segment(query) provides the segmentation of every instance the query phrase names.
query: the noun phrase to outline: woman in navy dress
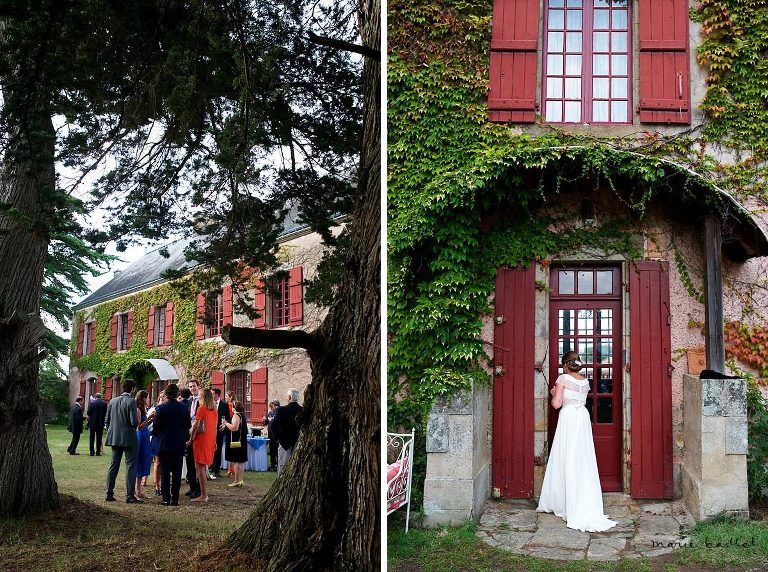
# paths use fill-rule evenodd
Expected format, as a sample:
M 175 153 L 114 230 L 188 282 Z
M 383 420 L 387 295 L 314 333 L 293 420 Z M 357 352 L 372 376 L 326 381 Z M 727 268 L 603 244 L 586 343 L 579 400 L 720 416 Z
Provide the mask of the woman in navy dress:
M 135 495 L 137 499 L 141 499 L 145 498 L 141 493 L 141 483 L 143 478 L 149 475 L 151 466 L 151 454 L 149 430 L 148 426 L 152 419 L 147 417 L 146 404 L 148 393 L 144 390 L 140 390 L 136 396 L 136 400 L 140 422 L 137 428 L 137 437 L 138 445 L 136 474 Z

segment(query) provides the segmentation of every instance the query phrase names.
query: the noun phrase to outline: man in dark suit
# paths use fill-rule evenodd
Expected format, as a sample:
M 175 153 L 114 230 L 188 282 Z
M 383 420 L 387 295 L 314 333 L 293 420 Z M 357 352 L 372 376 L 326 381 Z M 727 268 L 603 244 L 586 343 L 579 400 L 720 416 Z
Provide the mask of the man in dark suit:
M 159 439 L 159 450 L 158 454 L 161 470 L 161 477 L 162 505 L 178 506 L 178 502 L 181 483 L 181 474 L 183 459 L 191 425 L 191 421 L 188 409 L 183 403 L 176 400 L 179 392 L 177 384 L 169 384 L 165 391 L 168 401 L 156 407 L 153 429 L 153 439 Z
M 68 415 L 68 429 L 72 434 L 71 442 L 67 449 L 68 453 L 71 455 L 80 455 L 76 451 L 83 428 L 83 409 L 82 405 L 84 397 L 78 396 L 71 408 Z
M 107 408 L 106 403 L 101 399 L 101 395 L 98 393 L 94 395 L 94 400 L 90 402 L 87 411 L 89 434 L 90 456 L 100 456 L 102 452 L 102 440 Z M 94 442 L 96 442 L 96 447 L 94 451 Z
M 290 457 L 292 450 L 298 439 L 300 426 L 297 420 L 297 415 L 301 412 L 302 408 L 299 404 L 299 390 L 295 388 L 290 388 L 287 394 L 288 402 L 285 406 L 278 407 L 272 422 L 270 438 L 274 435 L 278 442 L 278 475 L 281 474 Z
M 224 439 L 224 430 L 220 427 L 224 418 L 228 423 L 232 423 L 229 414 L 229 408 L 226 402 L 221 399 L 221 389 L 213 388 L 215 406 L 217 410 L 217 422 L 216 449 L 213 461 L 211 478 L 215 479 L 220 477 L 221 458 L 222 454 Z

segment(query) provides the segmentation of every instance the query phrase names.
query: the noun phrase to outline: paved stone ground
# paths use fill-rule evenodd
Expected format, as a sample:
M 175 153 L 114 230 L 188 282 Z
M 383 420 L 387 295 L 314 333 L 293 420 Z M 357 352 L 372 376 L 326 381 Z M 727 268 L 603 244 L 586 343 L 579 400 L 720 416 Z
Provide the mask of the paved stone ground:
M 529 555 L 558 560 L 590 560 L 603 561 L 644 556 L 653 557 L 668 553 L 690 541 L 684 534 L 684 530 L 694 525 L 694 520 L 687 511 L 682 501 L 658 502 L 640 502 L 620 493 L 608 493 L 603 495 L 605 513 L 619 524 L 607 532 L 591 533 L 570 529 L 561 518 L 550 513 L 535 513 L 536 503 L 526 500 L 489 501 L 485 507 L 479 523 L 477 536 L 490 545 L 521 555 Z

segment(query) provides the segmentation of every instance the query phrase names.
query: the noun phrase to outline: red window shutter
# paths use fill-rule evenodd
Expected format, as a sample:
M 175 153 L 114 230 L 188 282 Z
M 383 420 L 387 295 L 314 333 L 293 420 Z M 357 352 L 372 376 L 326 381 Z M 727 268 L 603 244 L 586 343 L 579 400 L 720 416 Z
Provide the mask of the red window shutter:
M 640 88 L 640 121 L 647 123 L 668 123 L 691 124 L 689 54 L 689 4 L 687 0 L 640 0 L 639 12 Z
M 502 368 L 502 375 L 494 379 L 493 402 L 492 487 L 498 488 L 503 498 L 534 498 L 534 411 L 530 404 L 534 402 L 535 346 L 535 270 L 532 266 L 528 268 L 500 268 L 497 273 L 495 296 L 495 315 L 507 318 L 503 323 L 494 325 L 494 365 Z
M 254 328 L 266 329 L 266 296 L 265 287 L 263 279 L 260 278 L 256 281 L 254 297 L 254 306 L 258 316 L 254 322 Z
M 664 262 L 648 261 L 639 261 L 632 264 L 629 270 L 630 278 L 631 424 L 632 443 L 631 452 L 631 495 L 635 498 L 673 498 L 672 450 L 671 352 L 669 282 L 668 264 Z
M 231 285 L 227 285 L 223 287 L 222 301 L 223 299 L 223 325 L 232 325 L 233 321 L 233 290 Z
M 173 340 L 173 333 L 174 311 L 174 302 L 167 302 L 166 306 L 165 327 L 165 332 L 164 341 L 165 345 L 170 345 Z
M 101 394 L 102 392 L 102 379 L 101 377 L 97 377 L 97 381 L 95 383 L 94 389 L 94 393 L 98 393 Z
M 196 327 L 196 340 L 200 340 L 204 339 L 205 335 L 205 327 L 202 321 L 205 316 L 205 297 L 204 293 L 200 293 L 197 297 L 197 309 L 196 314 L 197 318 Z
M 225 374 L 223 371 L 217 371 L 215 370 L 211 372 L 211 389 L 218 388 L 222 391 L 222 399 L 224 396 Z
M 95 352 L 95 348 L 97 328 L 97 324 L 96 320 L 92 320 L 91 325 L 91 342 L 89 350 L 89 354 L 93 354 Z
M 490 54 L 489 93 L 488 98 L 489 120 L 496 122 L 534 123 L 535 119 L 538 52 L 539 20 L 539 0 L 494 0 Z
M 127 327 L 127 334 L 126 349 L 131 349 L 133 330 L 133 323 L 134 311 L 132 310 L 127 313 L 128 326 Z
M 78 395 L 82 397 L 87 397 L 85 396 L 86 390 L 86 382 L 83 378 L 80 382 L 79 393 Z
M 118 315 L 112 315 L 111 328 L 110 347 L 112 351 L 117 351 L 118 323 Z
M 111 399 L 112 398 L 113 384 L 112 377 L 108 377 L 105 381 L 105 392 L 104 399 L 107 401 Z
M 253 424 L 261 422 L 262 418 L 267 412 L 267 389 L 268 369 L 266 367 L 255 370 L 251 374 L 251 395 L 250 422 Z
M 81 322 L 79 325 L 78 330 L 77 344 L 76 355 L 81 356 L 83 355 L 83 344 L 84 338 L 85 324 Z
M 298 266 L 290 270 L 289 275 L 289 317 L 291 326 L 299 326 L 303 324 L 303 284 L 302 267 Z
M 147 347 L 154 347 L 155 313 L 155 306 L 150 306 L 148 314 L 148 326 L 146 342 Z

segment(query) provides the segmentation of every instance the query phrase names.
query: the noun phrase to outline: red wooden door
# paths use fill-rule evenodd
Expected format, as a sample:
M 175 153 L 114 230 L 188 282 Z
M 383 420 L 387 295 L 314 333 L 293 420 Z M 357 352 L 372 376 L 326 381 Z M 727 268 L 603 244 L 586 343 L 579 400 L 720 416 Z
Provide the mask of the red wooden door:
M 672 465 L 671 348 L 670 326 L 671 320 L 669 293 L 668 264 L 664 262 L 640 261 L 631 264 L 629 269 L 630 299 L 630 342 L 631 358 L 630 362 L 632 431 L 631 436 L 631 495 L 636 498 L 673 498 Z
M 493 396 L 492 485 L 502 498 L 533 498 L 534 438 L 534 378 L 535 272 L 532 268 L 501 269 L 497 273 L 495 302 L 494 365 L 498 373 L 494 379 Z
M 620 271 L 618 267 L 610 268 L 569 267 L 552 269 L 551 278 L 549 377 L 550 389 L 562 372 L 561 357 L 568 351 L 578 351 L 584 366 L 580 373 L 590 380 L 590 392 L 586 404 L 592 423 L 592 430 L 602 491 L 622 491 L 622 465 L 621 460 L 623 425 L 622 414 L 621 353 L 621 304 Z M 559 411 L 550 406 L 548 428 L 550 448 L 556 429 Z

